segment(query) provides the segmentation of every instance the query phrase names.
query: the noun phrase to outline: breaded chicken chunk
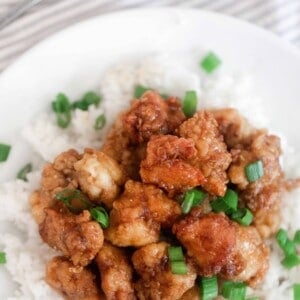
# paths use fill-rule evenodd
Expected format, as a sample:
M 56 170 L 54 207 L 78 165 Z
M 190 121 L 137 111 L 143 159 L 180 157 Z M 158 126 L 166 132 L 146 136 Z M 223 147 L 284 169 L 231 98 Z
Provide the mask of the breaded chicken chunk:
M 41 188 L 33 193 L 30 198 L 30 202 L 33 216 L 37 223 L 41 224 L 45 218 L 45 214 L 44 210 L 45 208 L 54 206 L 58 203 L 55 199 L 55 195 L 60 191 L 64 189 L 75 189 L 78 187 L 78 183 L 76 173 L 74 167 L 74 163 L 78 161 L 82 157 L 74 150 L 72 149 L 62 153 L 56 157 L 53 163 L 46 164 L 43 170 L 41 180 Z
M 101 300 L 100 295 L 96 282 L 96 277 L 90 269 L 78 266 L 74 266 L 71 261 L 64 257 L 55 257 L 47 264 L 46 271 L 46 282 L 53 288 L 62 294 L 66 299 L 71 300 Z
M 125 180 L 124 174 L 122 170 L 116 161 L 105 154 L 103 152 L 92 149 L 85 149 L 85 151 L 82 158 L 74 164 L 80 188 L 85 193 L 89 196 L 90 200 L 94 201 L 98 203 L 104 203 L 108 208 L 112 208 L 112 203 L 118 195 L 120 190 L 120 186 L 124 184 Z
M 152 185 L 148 185 L 132 181 L 127 181 L 125 185 L 125 191 L 113 204 L 113 208 L 110 213 L 110 224 L 109 228 L 105 230 L 105 238 L 115 245 L 123 247 L 126 246 L 132 246 L 139 247 L 159 240 L 160 227 L 170 227 L 176 218 L 180 215 L 181 211 L 179 204 L 175 201 L 169 198 L 158 188 Z
M 204 183 L 205 179 L 200 169 L 190 164 L 189 161 L 195 159 L 197 152 L 194 142 L 192 139 L 179 138 L 171 135 L 166 135 L 162 136 L 152 136 L 147 145 L 147 152 L 146 159 L 142 161 L 140 173 L 143 182 L 154 184 L 166 190 L 171 197 L 174 193 L 183 192 L 189 189 L 200 185 Z
M 236 254 L 233 260 L 233 264 L 243 265 L 242 270 L 238 275 L 234 276 L 230 276 L 230 270 L 232 266 L 228 268 L 225 272 L 223 270 L 223 278 L 224 278 L 236 281 L 241 281 L 246 282 L 249 286 L 254 287 L 258 285 L 264 278 L 268 269 L 269 265 L 269 249 L 262 240 L 262 239 L 257 230 L 254 226 L 250 226 L 246 227 L 237 225 L 236 238 L 236 246 L 235 250 Z M 237 269 L 236 265 L 233 269 Z M 226 271 L 228 271 L 227 275 Z
M 164 100 L 156 91 L 146 91 L 139 100 L 134 100 L 131 105 L 130 109 L 126 112 L 123 118 L 123 123 L 131 138 L 136 143 L 140 143 L 148 141 L 152 135 L 166 134 L 173 133 L 175 130 L 185 119 L 184 113 L 182 111 L 180 102 L 176 98 L 172 97 L 166 100 Z
M 43 240 L 51 247 L 61 251 L 64 255 L 70 258 L 74 265 L 82 266 L 86 266 L 92 261 L 99 251 L 103 244 L 104 237 L 103 236 L 103 232 L 100 226 L 97 222 L 91 220 L 90 212 L 86 210 L 79 215 L 64 214 L 55 210 L 50 208 L 46 208 L 45 211 L 46 216 L 43 222 L 40 224 L 39 229 L 40 234 Z
M 201 214 L 201 209 L 195 209 L 182 220 L 174 224 L 173 231 L 176 236 L 187 250 L 188 254 L 196 264 L 198 274 L 205 277 L 219 274 L 224 278 L 239 281 L 246 281 L 250 286 L 255 286 L 261 282 L 265 276 L 268 268 L 269 254 L 269 250 L 262 240 L 256 228 L 252 226 L 246 227 L 240 225 L 230 220 L 226 215 L 213 213 L 205 214 Z
M 244 117 L 240 115 L 236 109 L 228 108 L 222 109 L 213 109 L 208 112 L 212 113 L 218 124 L 220 132 L 224 137 L 224 139 L 228 147 L 231 148 L 239 144 L 244 144 L 247 140 L 250 135 L 255 132 L 255 130 Z
M 181 124 L 178 131 L 180 136 L 194 141 L 197 152 L 197 156 L 191 160 L 192 164 L 200 169 L 206 179 L 206 181 L 202 184 L 203 188 L 213 195 L 222 196 L 226 193 L 226 185 L 228 182 L 226 171 L 231 162 L 231 156 L 227 149 L 226 145 L 223 141 L 223 137 L 219 131 L 217 122 L 211 113 L 205 111 L 201 111 L 196 113 L 193 117 L 187 120 Z
M 101 285 L 104 292 L 106 296 L 107 300 L 132 300 L 136 299 L 134 292 L 132 281 L 133 268 L 130 263 L 124 250 L 111 245 L 105 242 L 95 259 L 101 274 Z
M 173 232 L 181 243 L 187 250 L 188 255 L 193 259 L 197 266 L 197 273 L 201 276 L 209 277 L 219 273 L 227 264 L 229 264 L 236 246 L 236 228 L 229 219 L 228 217 L 223 214 L 210 213 L 205 215 L 202 215 L 201 209 L 195 209 L 183 219 L 173 225 Z
M 171 270 L 170 263 L 168 259 L 167 252 L 168 244 L 164 242 L 160 242 L 147 245 L 135 251 L 132 257 L 132 261 L 135 269 L 141 278 L 137 282 L 135 285 L 136 292 L 139 299 L 146 300 L 157 300 L 161 299 L 166 300 L 173 300 L 180 299 L 183 294 L 192 287 L 193 287 L 197 276 L 191 264 L 187 262 L 188 273 L 184 275 L 173 274 Z
M 241 198 L 254 213 L 254 222 L 263 237 L 268 237 L 277 231 L 280 223 L 280 213 L 279 206 L 281 201 L 281 197 L 283 178 L 283 173 L 280 165 L 279 158 L 281 153 L 280 140 L 277 136 L 270 135 L 260 131 L 252 135 L 249 143 L 242 145 L 236 149 L 231 149 L 233 160 L 228 172 L 229 177 L 232 183 L 236 184 L 241 193 Z M 245 167 L 249 164 L 261 159 L 263 166 L 263 176 L 252 183 L 248 181 L 245 171 Z
M 103 144 L 100 150 L 107 155 L 115 160 L 121 167 L 125 172 L 127 177 L 131 179 L 137 180 L 140 178 L 139 173 L 140 163 L 142 159 L 144 159 L 146 152 L 146 147 L 145 143 L 136 144 L 131 141 L 130 136 L 123 124 L 124 113 L 121 113 L 116 119 L 113 125 L 109 131 Z

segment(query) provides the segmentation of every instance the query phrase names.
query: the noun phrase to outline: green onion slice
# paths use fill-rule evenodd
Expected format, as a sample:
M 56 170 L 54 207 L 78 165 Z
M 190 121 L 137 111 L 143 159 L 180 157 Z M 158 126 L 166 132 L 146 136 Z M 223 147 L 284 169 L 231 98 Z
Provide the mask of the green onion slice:
M 188 271 L 185 261 L 172 261 L 170 262 L 171 266 L 171 270 L 173 274 L 179 275 L 183 275 L 187 274 Z
M 72 104 L 72 108 L 75 109 L 79 109 L 84 111 L 88 110 L 89 106 L 92 105 L 98 106 L 101 100 L 101 97 L 97 94 L 94 92 L 90 91 L 90 92 L 85 93 L 81 100 L 76 101 Z
M 223 197 L 219 197 L 215 200 L 211 202 L 212 210 L 213 208 L 214 212 L 224 212 L 228 214 L 229 214 L 236 211 L 237 210 L 238 200 L 238 196 L 236 192 L 228 188 L 224 196 Z
M 245 208 L 240 208 L 242 209 L 239 209 L 231 215 L 231 219 L 237 222 L 241 225 L 246 226 L 248 226 L 252 223 L 253 219 L 253 215 L 249 209 Z
M 200 298 L 203 300 L 208 300 L 213 299 L 218 296 L 218 286 L 217 277 L 215 276 L 211 277 L 202 277 L 200 280 Z
M 285 268 L 290 269 L 298 265 L 300 265 L 300 256 L 299 256 L 295 253 L 288 255 L 281 261 L 281 263 Z
M 57 123 L 59 127 L 64 128 L 68 127 L 69 123 L 70 125 L 71 117 L 71 105 L 66 95 L 62 93 L 59 93 L 56 98 L 52 103 L 52 108 L 53 110 L 56 114 Z
M 109 226 L 109 217 L 107 211 L 102 207 L 94 207 L 96 208 L 92 208 L 90 211 L 92 218 L 98 222 L 101 226 L 103 228 L 108 228 Z
M 195 189 L 191 189 L 184 194 L 184 198 L 182 204 L 181 203 L 182 212 L 185 214 L 189 213 L 192 207 L 196 206 L 202 203 L 205 198 L 208 195 L 202 191 Z
M 96 118 L 94 126 L 95 130 L 99 130 L 103 128 L 105 126 L 106 122 L 106 118 L 104 114 L 101 114 Z
M 134 92 L 134 96 L 135 98 L 139 98 L 147 91 L 152 89 L 149 88 L 141 85 L 137 85 L 135 88 Z
M 90 209 L 92 205 L 88 199 L 80 190 L 76 189 L 66 189 L 62 191 L 57 193 L 55 197 L 57 201 L 62 201 L 72 213 L 79 213 L 86 209 Z
M 203 59 L 200 63 L 201 66 L 203 70 L 204 70 L 208 73 L 212 73 L 214 70 L 218 68 L 221 63 L 221 61 L 214 52 L 209 52 Z
M 4 252 L 0 252 L 0 264 L 5 264 L 6 262 L 6 253 Z
M 32 170 L 32 165 L 33 164 L 29 163 L 27 164 L 22 168 L 20 170 L 17 174 L 17 178 L 22 180 L 24 181 L 28 181 L 27 176 L 27 174 L 31 172 Z
M 300 300 L 300 285 L 299 283 L 295 283 L 293 286 L 293 294 L 294 300 Z
M 182 105 L 182 109 L 186 117 L 192 117 L 196 111 L 197 109 L 197 104 L 198 100 L 197 99 L 197 95 L 195 91 L 187 91 L 185 94 Z
M 249 164 L 245 167 L 245 171 L 247 178 L 250 183 L 253 182 L 254 182 L 262 177 L 264 173 L 263 166 L 263 164 L 261 160 L 258 160 L 254 162 Z
M 226 281 L 223 283 L 222 290 L 222 294 L 224 298 L 231 300 L 244 300 L 246 296 L 246 292 L 247 288 L 246 284 L 245 284 L 241 282 Z
M 297 230 L 294 236 L 294 243 L 299 244 L 300 244 L 300 230 Z
M 287 231 L 283 229 L 280 229 L 277 233 L 276 235 L 276 239 L 281 249 L 285 248 L 284 247 L 284 246 L 288 240 L 288 238 Z
M 0 144 L 0 162 L 5 162 L 8 158 L 11 148 L 11 146 L 6 144 Z
M 168 248 L 168 256 L 170 261 L 184 261 L 185 259 L 183 254 L 182 247 L 178 246 L 171 246 L 169 247 Z

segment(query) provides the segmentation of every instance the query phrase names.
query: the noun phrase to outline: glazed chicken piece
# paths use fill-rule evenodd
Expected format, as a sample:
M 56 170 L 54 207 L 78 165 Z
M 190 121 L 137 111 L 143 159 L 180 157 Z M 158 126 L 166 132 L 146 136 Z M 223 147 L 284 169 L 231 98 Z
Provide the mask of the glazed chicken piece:
M 280 223 L 280 212 L 279 207 L 281 199 L 281 194 L 283 183 L 283 173 L 279 161 L 279 157 L 281 153 L 280 142 L 279 138 L 273 135 L 268 135 L 259 131 L 252 136 L 249 145 L 243 145 L 243 148 L 233 149 L 232 152 L 233 161 L 228 172 L 229 177 L 232 183 L 236 184 L 241 192 L 241 198 L 251 210 L 254 214 L 254 223 L 264 238 L 268 237 L 276 232 Z M 257 161 L 257 160 L 261 160 L 263 164 L 263 176 L 259 179 L 251 183 L 247 179 L 245 172 L 245 167 L 250 163 Z
M 176 193 L 181 192 L 200 185 L 204 183 L 205 179 L 201 171 L 197 168 L 191 165 L 188 161 L 195 159 L 197 152 L 194 141 L 190 139 L 180 138 L 170 135 L 166 135 L 162 136 L 152 136 L 147 145 L 147 154 L 146 159 L 142 161 L 140 173 L 143 182 L 154 184 L 166 190 L 171 197 Z
M 131 179 L 137 180 L 140 178 L 139 173 L 140 163 L 142 159 L 144 159 L 146 152 L 146 145 L 143 143 L 137 145 L 132 142 L 130 138 L 129 134 L 123 124 L 124 113 L 121 113 L 117 118 L 115 122 L 110 130 L 107 135 L 103 145 L 102 144 L 101 151 L 118 162 L 118 163 L 125 172 L 127 177 Z
M 146 91 L 139 100 L 134 100 L 131 105 L 130 109 L 125 114 L 123 120 L 124 125 L 129 134 L 131 139 L 136 143 L 147 142 L 152 135 L 166 134 L 173 133 L 175 130 L 185 119 L 184 113 L 182 111 L 180 102 L 176 98 L 172 97 L 166 100 L 164 100 L 156 91 Z
M 73 300 L 100 300 L 100 293 L 97 287 L 96 281 L 96 277 L 90 269 L 78 266 L 74 266 L 66 257 L 55 257 L 47 264 L 46 271 L 46 282 L 53 288 L 62 294 L 66 299 Z
M 236 246 L 236 229 L 228 217 L 223 214 L 210 213 L 202 216 L 201 208 L 192 210 L 190 214 L 180 221 L 173 225 L 173 232 L 181 243 L 187 250 L 188 255 L 194 260 L 197 266 L 197 273 L 201 276 L 209 277 L 219 273 L 227 264 L 229 264 Z
M 104 292 L 106 296 L 107 300 L 132 300 L 136 299 L 132 283 L 132 276 L 133 270 L 126 255 L 125 250 L 113 246 L 108 243 L 104 243 L 98 254 L 95 259 L 101 274 L 101 285 Z
M 242 144 L 246 143 L 249 136 L 255 132 L 255 130 L 248 122 L 244 117 L 242 117 L 236 109 L 228 108 L 223 109 L 214 109 L 209 111 L 214 117 L 219 125 L 219 129 L 221 133 L 224 137 L 224 139 L 228 147 L 231 148 L 237 145 L 242 143 Z
M 181 212 L 179 204 L 166 196 L 164 194 L 161 190 L 154 186 L 132 181 L 127 181 L 125 185 L 125 191 L 113 204 L 113 208 L 110 213 L 110 226 L 105 232 L 105 238 L 115 245 L 123 247 L 126 246 L 132 246 L 139 247 L 154 242 L 158 241 L 161 227 L 165 228 L 170 227 Z
M 76 189 L 78 186 L 76 175 L 74 168 L 74 163 L 78 161 L 82 157 L 75 150 L 71 149 L 71 150 L 64 152 L 57 156 L 53 163 L 46 164 L 43 170 L 41 180 L 41 188 L 33 193 L 30 198 L 30 202 L 33 216 L 37 223 L 37 224 L 41 224 L 45 218 L 45 214 L 44 210 L 45 208 L 54 206 L 58 203 L 55 199 L 55 194 L 64 189 Z
M 124 184 L 125 180 L 124 174 L 122 170 L 116 161 L 105 154 L 103 152 L 91 149 L 85 149 L 85 151 L 82 158 L 74 164 L 79 184 L 82 191 L 88 195 L 91 201 L 95 201 L 97 203 L 104 203 L 108 208 L 112 208 L 112 203 L 118 195 L 120 191 L 120 186 Z
M 55 210 L 50 208 L 46 208 L 45 211 L 46 216 L 43 222 L 40 224 L 39 229 L 40 234 L 43 240 L 51 247 L 61 251 L 64 255 L 70 258 L 74 265 L 79 266 L 86 266 L 92 261 L 99 251 L 103 244 L 103 232 L 99 224 L 91 219 L 90 213 L 86 210 L 79 215 L 64 214 Z
M 252 286 L 254 286 L 261 282 L 265 275 L 268 268 L 269 253 L 269 249 L 263 242 L 256 228 L 252 226 L 244 227 L 232 221 L 223 213 L 219 214 L 211 213 L 202 215 L 201 208 L 194 210 L 182 220 L 174 224 L 173 231 L 176 236 L 186 249 L 188 254 L 196 264 L 198 275 L 206 277 L 219 274 L 226 279 L 232 279 L 238 281 L 245 281 Z
M 135 285 L 136 292 L 139 299 L 146 300 L 173 300 L 180 299 L 183 294 L 192 287 L 193 287 L 197 276 L 191 264 L 187 261 L 188 273 L 185 275 L 181 275 L 173 274 L 168 259 L 167 252 L 168 244 L 164 242 L 160 242 L 147 245 L 135 251 L 132 257 L 132 261 L 135 269 L 141 277 Z
M 196 285 L 194 285 L 194 286 L 185 292 L 180 299 L 181 300 L 201 300 L 201 298 L 199 294 L 199 287 Z
M 222 196 L 226 193 L 226 185 L 228 182 L 226 171 L 231 162 L 231 156 L 227 149 L 226 145 L 223 141 L 223 138 L 218 129 L 218 124 L 211 113 L 205 111 L 201 111 L 196 113 L 193 117 L 184 122 L 179 128 L 179 135 L 187 139 L 191 139 L 194 141 L 197 152 L 197 156 L 191 160 L 191 164 L 200 169 L 206 179 L 206 181 L 202 184 L 203 188 L 213 195 Z
M 233 264 L 243 265 L 243 271 L 237 275 L 232 277 L 229 270 L 228 274 L 225 272 L 223 272 L 223 278 L 232 280 L 237 281 L 241 281 L 246 282 L 248 286 L 255 287 L 264 279 L 269 266 L 269 249 L 263 242 L 261 237 L 259 233 L 255 227 L 251 226 L 246 227 L 237 225 L 236 238 L 236 246 L 235 253 L 236 251 L 235 259 L 233 259 Z M 228 267 L 230 269 L 233 267 Z M 238 267 L 234 267 L 236 269 Z

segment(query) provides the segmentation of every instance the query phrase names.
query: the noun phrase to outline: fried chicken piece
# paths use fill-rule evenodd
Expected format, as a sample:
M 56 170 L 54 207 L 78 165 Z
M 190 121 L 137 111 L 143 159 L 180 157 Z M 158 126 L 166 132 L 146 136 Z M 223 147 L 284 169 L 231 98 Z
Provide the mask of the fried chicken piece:
M 46 216 L 43 222 L 40 224 L 39 229 L 40 234 L 43 240 L 51 247 L 61 251 L 64 255 L 70 258 L 74 265 L 79 266 L 87 266 L 99 251 L 103 244 L 103 232 L 99 224 L 95 221 L 91 221 L 91 217 L 89 211 L 85 210 L 80 215 L 62 214 L 62 213 L 50 208 L 46 208 L 45 211 Z
M 232 280 L 237 281 L 241 281 L 245 282 L 252 287 L 256 287 L 264 278 L 268 269 L 269 265 L 269 249 L 264 243 L 259 233 L 255 227 L 251 226 L 246 227 L 237 225 L 236 238 L 236 246 L 235 250 L 236 254 L 233 260 L 233 264 L 243 265 L 243 270 L 239 274 L 235 276 L 231 276 L 229 270 L 229 274 L 223 273 L 223 278 Z M 234 269 L 238 269 L 238 265 L 232 268 Z M 232 266 L 227 269 L 230 270 Z
M 131 105 L 130 109 L 125 114 L 123 120 L 124 125 L 129 134 L 131 139 L 136 143 L 140 143 L 148 141 L 152 135 L 166 134 L 173 133 L 175 130 L 185 119 L 184 113 L 182 111 L 180 103 L 176 98 L 172 97 L 165 100 L 155 91 L 146 91 L 139 100 L 134 100 Z
M 136 292 L 139 299 L 146 300 L 157 300 L 161 299 L 166 300 L 171 300 L 180 299 L 183 294 L 192 287 L 193 287 L 197 276 L 191 264 L 187 262 L 188 273 L 185 275 L 181 275 L 173 274 L 168 260 L 167 251 L 169 244 L 161 242 L 147 245 L 135 251 L 132 257 L 132 261 L 135 269 L 141 277 L 135 285 Z
M 281 153 L 280 143 L 280 139 L 273 135 L 268 135 L 264 132 L 258 131 L 256 134 L 252 135 L 250 143 L 239 147 L 241 148 L 231 150 L 233 161 L 228 172 L 229 177 L 232 183 L 236 184 L 241 192 L 241 198 L 254 213 L 254 221 L 263 237 L 268 237 L 277 231 L 280 221 L 280 210 L 277 208 L 280 206 L 281 198 L 281 193 L 283 186 L 283 173 L 279 161 L 279 157 Z M 259 179 L 251 183 L 247 179 L 245 171 L 245 167 L 250 163 L 257 161 L 257 160 L 261 160 L 263 164 L 263 176 Z
M 120 191 L 120 186 L 124 184 L 125 180 L 125 177 L 122 170 L 115 160 L 111 158 L 105 154 L 103 152 L 91 149 L 86 149 L 81 160 L 77 161 L 74 165 L 78 179 L 81 190 L 89 196 L 90 200 L 94 201 L 98 203 L 104 203 L 108 208 L 112 208 L 112 203 L 118 195 Z
M 113 204 L 113 208 L 110 213 L 110 226 L 105 232 L 105 238 L 115 245 L 123 247 L 126 246 L 132 246 L 139 247 L 153 242 L 157 242 L 159 238 L 160 227 L 170 227 L 181 212 L 179 204 L 166 196 L 164 194 L 160 189 L 152 185 L 148 185 L 132 181 L 127 181 L 125 185 L 125 191 Z
M 41 180 L 41 188 L 31 194 L 30 200 L 31 208 L 33 216 L 37 224 L 41 224 L 45 218 L 45 214 L 44 209 L 48 207 L 52 207 L 57 205 L 57 201 L 55 199 L 55 195 L 60 191 L 64 189 L 76 189 L 78 186 L 78 182 L 76 177 L 76 173 L 74 169 L 74 163 L 78 161 L 82 157 L 73 149 L 62 153 L 56 157 L 53 163 L 46 164 L 43 170 Z
M 197 273 L 201 276 L 209 277 L 219 273 L 226 265 L 230 263 L 233 254 L 236 246 L 236 228 L 229 218 L 223 214 L 210 213 L 203 216 L 201 209 L 193 209 L 193 211 L 183 219 L 173 225 L 173 232 L 181 243 L 187 250 L 188 255 L 193 259 L 197 266 Z
M 96 277 L 90 269 L 78 266 L 74 266 L 66 257 L 55 257 L 50 261 L 49 261 L 46 267 L 46 281 L 51 287 L 55 289 L 63 295 L 66 299 L 75 300 L 100 300 L 100 293 L 97 286 L 96 281 Z
M 212 113 L 217 122 L 219 126 L 219 130 L 224 137 L 224 139 L 228 147 L 231 148 L 237 145 L 242 143 L 242 144 L 246 143 L 248 138 L 251 134 L 255 132 L 255 130 L 244 117 L 242 117 L 236 109 L 228 108 L 222 109 L 213 109 L 208 112 Z
M 140 173 L 143 182 L 155 184 L 164 189 L 172 196 L 176 193 L 181 192 L 200 185 L 206 180 L 200 170 L 189 163 L 189 160 L 195 159 L 197 151 L 193 140 L 189 139 L 180 138 L 170 135 L 165 135 L 163 136 L 152 136 L 147 145 L 147 154 L 146 159 L 142 161 Z
M 113 246 L 105 242 L 103 246 L 96 257 L 96 262 L 100 271 L 101 275 L 101 285 L 104 292 L 106 296 L 107 300 L 132 300 L 136 299 L 132 283 L 132 278 L 133 270 L 128 259 L 126 255 L 125 250 Z
M 194 285 L 194 286 L 185 292 L 180 299 L 181 300 L 197 300 L 202 299 L 198 297 L 200 296 L 199 294 L 200 290 L 199 292 L 199 287 L 196 285 Z
M 226 185 L 228 182 L 226 171 L 231 162 L 231 155 L 227 150 L 226 145 L 223 141 L 223 138 L 218 129 L 218 124 L 211 113 L 205 111 L 201 111 L 196 113 L 193 117 L 182 123 L 179 129 L 179 135 L 187 139 L 191 139 L 194 141 L 197 152 L 197 156 L 190 161 L 196 167 L 200 169 L 206 179 L 206 181 L 202 184 L 203 188 L 213 195 L 222 196 L 226 193 Z
M 116 120 L 112 127 L 108 133 L 104 142 L 101 148 L 101 151 L 118 162 L 118 163 L 125 172 L 127 177 L 131 178 L 129 179 L 139 180 L 139 169 L 141 160 L 145 158 L 146 152 L 146 145 L 143 143 L 137 145 L 132 142 L 130 138 L 129 134 L 124 126 L 123 122 L 124 114 L 126 113 L 121 113 L 116 119 Z

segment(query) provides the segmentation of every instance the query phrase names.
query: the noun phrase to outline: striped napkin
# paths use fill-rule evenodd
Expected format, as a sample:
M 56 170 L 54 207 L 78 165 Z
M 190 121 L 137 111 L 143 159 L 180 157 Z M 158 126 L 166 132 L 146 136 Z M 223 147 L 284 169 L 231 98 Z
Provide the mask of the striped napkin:
M 0 72 L 2 71 L 25 51 L 48 36 L 70 25 L 93 16 L 124 9 L 134 8 L 170 6 L 174 7 L 197 8 L 218 12 L 246 20 L 272 31 L 295 45 L 300 47 L 300 0 L 193 0 L 83 0 L 42 0 L 33 7 L 0 31 Z M 0 18 L 16 6 L 25 0 L 0 0 Z

